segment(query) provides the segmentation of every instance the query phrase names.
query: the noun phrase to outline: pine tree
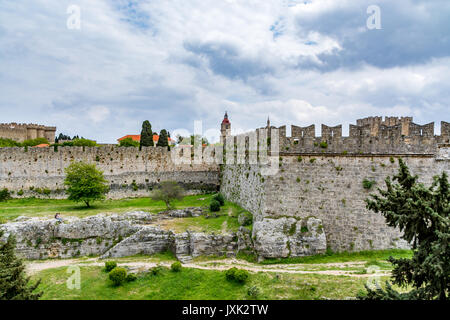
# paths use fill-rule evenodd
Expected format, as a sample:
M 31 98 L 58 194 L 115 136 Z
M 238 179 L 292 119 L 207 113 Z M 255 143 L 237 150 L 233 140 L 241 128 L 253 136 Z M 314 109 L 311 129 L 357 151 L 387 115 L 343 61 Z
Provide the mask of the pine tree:
M 10 235 L 5 243 L 0 243 L 0 300 L 37 300 L 42 296 L 42 292 L 34 292 L 40 284 L 40 279 L 34 285 L 30 283 L 30 278 L 26 276 L 24 269 L 25 269 L 21 259 L 17 258 L 14 251 L 16 244 L 15 236 Z M 0 238 L 2 237 L 4 232 L 0 229 Z
M 160 133 L 159 138 L 157 145 L 157 146 L 162 147 L 168 147 L 168 138 L 167 131 L 164 129 L 162 129 Z
M 366 200 L 368 209 L 382 213 L 389 226 L 399 228 L 403 233 L 402 237 L 412 245 L 413 255 L 412 259 L 395 259 L 390 257 L 389 261 L 394 265 L 392 276 L 392 283 L 404 287 L 409 285 L 414 288 L 408 293 L 397 293 L 388 283 L 385 290 L 379 288 L 372 290 L 366 286 L 368 294 L 357 296 L 361 299 L 431 299 L 447 300 L 449 296 L 450 286 L 450 247 L 449 243 L 450 237 L 450 188 L 446 171 L 440 176 L 434 177 L 434 181 L 429 188 L 418 182 L 418 176 L 411 176 L 408 167 L 400 158 L 399 162 L 400 166 L 398 174 L 393 177 L 393 181 L 388 177 L 386 181 L 387 190 L 378 189 L 380 195 L 371 195 L 371 199 Z
M 144 147 L 153 146 L 154 146 L 153 139 L 153 134 L 151 125 L 149 121 L 147 120 L 143 122 L 142 127 L 140 143 L 140 148 Z

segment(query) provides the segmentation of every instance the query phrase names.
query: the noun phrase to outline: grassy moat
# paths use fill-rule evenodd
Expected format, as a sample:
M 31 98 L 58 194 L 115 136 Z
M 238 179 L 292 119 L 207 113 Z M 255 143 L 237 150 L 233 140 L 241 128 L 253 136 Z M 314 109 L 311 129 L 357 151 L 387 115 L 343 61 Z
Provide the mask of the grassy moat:
M 387 260 L 390 256 L 406 258 L 411 257 L 411 250 L 387 250 L 349 253 L 330 253 L 309 257 L 278 259 L 268 259 L 258 263 L 255 256 L 239 254 L 237 258 L 213 257 L 200 257 L 184 265 L 181 272 L 170 271 L 170 265 L 177 260 L 171 253 L 113 259 L 121 266 L 138 273 L 136 281 L 126 283 L 116 288 L 108 278 L 108 273 L 103 271 L 104 260 L 93 257 L 31 261 L 26 261 L 27 269 L 33 280 L 41 279 L 42 283 L 39 288 L 44 294 L 41 299 L 48 300 L 154 300 L 221 299 L 225 300 L 266 299 L 314 300 L 327 299 L 354 299 L 359 291 L 364 290 L 364 284 L 374 276 L 368 273 L 369 267 L 376 267 L 380 273 L 379 280 L 381 284 L 390 277 L 391 265 Z M 32 199 L 14 199 L 0 204 L 0 223 L 6 223 L 20 216 L 51 218 L 58 212 L 64 217 L 73 216 L 81 218 L 103 213 L 122 213 L 132 211 L 145 211 L 155 214 L 166 209 L 164 203 L 145 198 L 114 200 L 95 202 L 91 208 L 66 200 Z M 197 217 L 167 220 L 161 227 L 181 232 L 187 229 L 204 232 L 234 232 L 240 227 L 236 217 L 245 209 L 227 201 L 215 218 Z M 206 214 L 210 214 L 208 206 L 213 195 L 201 195 L 187 196 L 182 200 L 174 202 L 175 208 L 202 207 Z M 224 271 L 232 267 L 248 270 L 249 279 L 243 284 L 227 281 Z M 81 289 L 69 289 L 67 282 L 71 275 L 68 271 L 68 266 L 80 266 Z M 153 276 L 149 270 L 158 265 L 162 265 L 162 273 Z M 252 290 L 258 293 L 251 295 Z
M 221 299 L 225 300 L 266 299 L 316 300 L 331 299 L 354 299 L 358 292 L 364 289 L 364 284 L 373 279 L 373 274 L 367 274 L 368 266 L 377 266 L 380 274 L 379 281 L 382 285 L 389 277 L 391 265 L 383 259 L 389 256 L 402 257 L 410 257 L 411 252 L 403 250 L 391 250 L 356 253 L 334 254 L 310 257 L 309 262 L 288 264 L 289 260 L 280 260 L 278 265 L 264 265 L 243 260 L 212 257 L 200 257 L 184 266 L 180 272 L 172 272 L 168 266 L 176 260 L 170 253 L 151 256 L 142 256 L 114 259 L 120 266 L 139 269 L 136 281 L 127 283 L 119 287 L 114 286 L 103 269 L 104 260 L 93 258 L 85 258 L 66 260 L 48 260 L 27 262 L 28 269 L 32 271 L 32 280 L 42 279 L 41 289 L 45 292 L 41 299 L 48 300 L 173 300 L 182 300 L 201 299 L 210 300 Z M 248 270 L 251 274 L 245 284 L 227 281 L 224 271 L 233 266 Z M 70 276 L 66 269 L 68 264 L 80 266 L 81 285 L 80 289 L 69 289 L 66 283 Z M 147 271 L 157 264 L 163 266 L 162 272 L 156 276 Z M 249 290 L 252 286 L 258 288 L 258 295 L 249 296 Z M 52 264 L 64 264 L 68 263 L 63 267 L 51 268 Z
M 57 213 L 61 214 L 62 218 L 70 216 L 82 218 L 103 213 L 121 213 L 133 211 L 143 211 L 156 214 L 167 209 L 165 205 L 162 201 L 154 201 L 149 198 L 133 198 L 117 200 L 96 201 L 89 209 L 82 203 L 77 204 L 70 200 L 58 199 L 48 199 L 26 198 L 24 199 L 13 199 L 6 202 L 0 202 L 0 223 L 4 223 L 9 222 L 20 216 L 51 218 Z M 240 227 L 236 217 L 245 210 L 233 203 L 226 201 L 224 206 L 222 206 L 220 212 L 217 212 L 218 217 L 213 219 L 207 219 L 203 216 L 197 217 L 170 220 L 165 223 L 163 227 L 178 232 L 182 232 L 189 228 L 190 230 L 202 232 L 234 232 Z M 203 194 L 199 195 L 186 196 L 181 200 L 177 200 L 173 201 L 173 205 L 176 209 L 180 209 L 190 207 L 203 207 L 205 213 L 210 213 L 209 206 L 213 194 Z

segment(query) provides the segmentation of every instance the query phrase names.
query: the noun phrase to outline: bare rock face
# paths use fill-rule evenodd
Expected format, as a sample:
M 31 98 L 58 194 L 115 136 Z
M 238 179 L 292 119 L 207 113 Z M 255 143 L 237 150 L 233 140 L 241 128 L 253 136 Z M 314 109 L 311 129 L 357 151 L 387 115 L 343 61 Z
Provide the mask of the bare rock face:
M 283 217 L 276 219 L 265 218 L 261 221 L 255 222 L 253 228 L 254 249 L 259 257 L 266 258 L 297 257 L 323 253 L 326 251 L 326 237 L 320 220 L 313 217 L 299 220 L 293 218 Z
M 131 212 L 126 214 L 98 215 L 82 219 L 74 218 L 67 218 L 62 224 L 54 219 L 42 220 L 38 218 L 24 219 L 0 226 L 5 232 L 2 241 L 6 240 L 9 234 L 14 234 L 17 241 L 17 252 L 22 256 L 29 259 L 64 258 L 91 255 L 100 255 L 104 257 L 121 257 L 139 254 L 152 254 L 165 252 L 171 249 L 180 260 L 188 260 L 199 255 L 233 255 L 237 245 L 235 234 L 227 235 L 219 235 L 188 232 L 177 234 L 169 230 L 164 230 L 150 224 L 157 219 L 156 215 L 143 212 Z
M 54 219 L 24 218 L 0 226 L 5 232 L 2 242 L 12 233 L 17 237 L 17 253 L 28 259 L 67 258 L 93 255 L 105 258 L 130 256 L 138 254 L 152 254 L 171 251 L 183 262 L 199 256 L 235 256 L 237 252 L 254 253 L 263 258 L 295 257 L 321 253 L 326 250 L 326 238 L 320 220 L 312 217 L 301 220 L 292 218 L 266 219 L 254 223 L 252 235 L 250 230 L 241 226 L 237 233 L 225 234 L 210 234 L 193 232 L 175 233 L 169 230 L 164 230 L 153 224 L 159 219 L 177 219 L 170 217 L 170 213 L 156 215 L 149 213 L 136 211 L 123 214 L 116 214 L 108 215 L 102 214 L 81 219 L 77 218 L 67 218 L 61 223 Z M 184 215 L 191 216 L 201 211 L 190 210 L 173 212 L 174 216 Z

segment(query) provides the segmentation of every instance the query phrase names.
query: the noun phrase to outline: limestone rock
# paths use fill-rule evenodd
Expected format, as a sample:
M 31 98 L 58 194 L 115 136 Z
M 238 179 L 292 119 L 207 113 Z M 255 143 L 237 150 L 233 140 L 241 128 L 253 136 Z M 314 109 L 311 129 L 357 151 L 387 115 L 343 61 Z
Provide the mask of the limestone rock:
M 312 217 L 301 220 L 285 217 L 275 219 L 266 218 L 261 221 L 255 222 L 253 228 L 253 240 L 255 250 L 258 256 L 266 258 L 295 257 L 309 255 L 326 252 L 326 237 L 320 220 Z

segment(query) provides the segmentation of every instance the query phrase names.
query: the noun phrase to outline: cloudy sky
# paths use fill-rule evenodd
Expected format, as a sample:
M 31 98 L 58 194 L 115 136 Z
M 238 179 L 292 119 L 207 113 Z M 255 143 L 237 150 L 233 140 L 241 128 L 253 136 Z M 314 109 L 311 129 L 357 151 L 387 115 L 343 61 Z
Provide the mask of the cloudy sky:
M 122 135 L 139 133 L 142 121 L 149 119 L 155 131 L 165 128 L 172 132 L 182 128 L 193 131 L 193 120 L 203 120 L 203 129 L 217 129 L 226 109 L 235 130 L 247 130 L 264 125 L 269 114 L 273 125 L 344 124 L 344 134 L 348 133 L 347 126 L 358 118 L 374 115 L 414 116 L 416 123 L 450 121 L 450 0 L 360 0 L 94 0 L 0 0 L 0 122 L 31 122 L 57 126 L 59 131 L 71 135 L 77 134 L 103 142 L 113 142 Z M 381 29 L 369 29 L 367 7 L 378 4 L 381 15 Z M 74 5 L 81 9 L 80 29 L 77 30 L 72 9 Z

